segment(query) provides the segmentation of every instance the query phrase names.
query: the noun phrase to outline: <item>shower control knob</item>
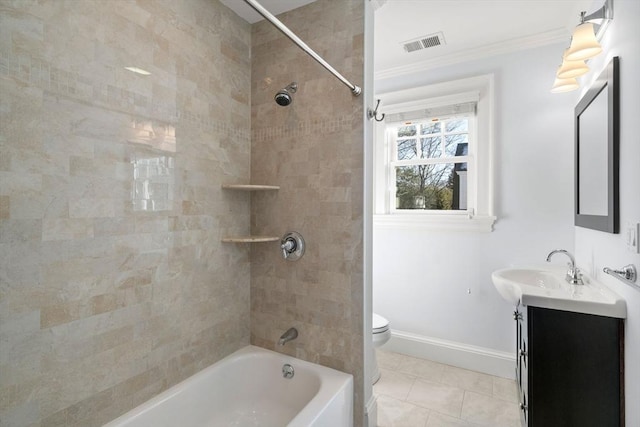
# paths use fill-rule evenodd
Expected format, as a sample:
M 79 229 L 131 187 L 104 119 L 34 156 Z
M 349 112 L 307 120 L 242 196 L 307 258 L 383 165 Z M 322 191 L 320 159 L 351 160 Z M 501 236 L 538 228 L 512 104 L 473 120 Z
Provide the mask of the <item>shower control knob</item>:
M 305 249 L 305 243 L 303 237 L 298 232 L 292 231 L 287 233 L 282 237 L 280 246 L 282 253 L 284 259 L 290 261 L 295 261 L 299 259 L 304 255 Z
M 284 258 L 287 259 L 289 255 L 290 254 L 294 252 L 296 248 L 296 244 L 295 240 L 291 238 L 287 238 L 285 242 L 281 244 L 282 253 Z

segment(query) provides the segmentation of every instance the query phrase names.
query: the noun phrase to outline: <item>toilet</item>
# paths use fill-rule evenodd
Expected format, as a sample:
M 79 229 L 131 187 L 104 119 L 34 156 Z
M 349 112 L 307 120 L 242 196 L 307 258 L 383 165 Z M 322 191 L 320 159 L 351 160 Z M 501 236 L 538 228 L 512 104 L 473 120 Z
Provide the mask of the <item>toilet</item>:
M 373 349 L 374 347 L 373 357 L 372 384 L 375 384 L 379 379 L 381 374 L 380 373 L 377 362 L 376 349 L 388 342 L 391 336 L 391 332 L 389 326 L 389 321 L 385 318 L 373 312 L 372 325 L 372 331 Z

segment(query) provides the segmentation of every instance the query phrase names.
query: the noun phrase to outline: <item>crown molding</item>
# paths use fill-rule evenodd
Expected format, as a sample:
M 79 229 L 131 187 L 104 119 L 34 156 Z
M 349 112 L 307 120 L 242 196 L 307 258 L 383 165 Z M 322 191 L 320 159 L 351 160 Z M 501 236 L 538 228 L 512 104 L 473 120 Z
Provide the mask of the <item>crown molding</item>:
M 472 48 L 446 55 L 436 57 L 414 63 L 377 71 L 374 74 L 374 80 L 381 80 L 425 71 L 446 66 L 477 60 L 485 58 L 539 47 L 557 43 L 564 41 L 569 42 L 570 35 L 566 28 L 560 28 L 530 36 L 516 38 L 501 42 L 486 45 L 479 48 Z

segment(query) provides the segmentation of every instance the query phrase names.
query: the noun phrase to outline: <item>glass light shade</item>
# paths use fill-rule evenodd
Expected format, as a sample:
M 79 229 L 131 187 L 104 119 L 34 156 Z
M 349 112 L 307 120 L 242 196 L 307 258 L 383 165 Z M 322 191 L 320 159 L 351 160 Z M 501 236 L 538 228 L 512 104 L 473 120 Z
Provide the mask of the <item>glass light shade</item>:
M 595 35 L 592 23 L 587 22 L 577 26 L 573 32 L 571 44 L 567 52 L 566 57 L 567 60 L 572 61 L 583 60 L 591 58 L 599 54 L 602 50 L 602 48 L 598 42 Z
M 562 79 L 574 78 L 582 75 L 588 72 L 589 68 L 583 60 L 575 61 L 571 61 L 566 59 L 566 53 L 565 57 L 562 63 L 557 72 L 557 78 Z
M 566 92 L 578 89 L 579 85 L 576 79 L 572 78 L 564 79 L 556 78 L 552 87 L 551 92 L 554 93 L 559 93 Z

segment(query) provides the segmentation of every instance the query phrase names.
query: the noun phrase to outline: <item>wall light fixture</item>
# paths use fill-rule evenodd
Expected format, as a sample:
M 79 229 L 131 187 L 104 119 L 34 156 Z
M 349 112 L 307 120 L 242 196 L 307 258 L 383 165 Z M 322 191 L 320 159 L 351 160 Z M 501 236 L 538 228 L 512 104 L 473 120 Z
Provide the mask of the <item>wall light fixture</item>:
M 553 85 L 551 91 L 553 93 L 559 93 L 571 91 L 579 88 L 579 84 L 576 78 L 566 78 L 564 79 L 556 77 Z
M 564 51 L 562 63 L 556 74 L 556 78 L 550 92 L 557 93 L 570 91 L 580 88 L 576 78 L 588 72 L 590 68 L 586 65 L 585 61 L 594 57 L 603 51 L 599 41 L 603 35 L 609 23 L 613 18 L 613 0 L 606 0 L 603 6 L 599 9 L 587 16 L 586 11 L 582 11 L 580 15 L 580 23 L 573 32 L 569 48 Z
M 583 60 L 571 60 L 567 59 L 567 48 L 563 56 L 563 61 L 557 72 L 557 77 L 561 79 L 571 78 L 575 78 L 587 73 L 589 70 L 589 68 Z

